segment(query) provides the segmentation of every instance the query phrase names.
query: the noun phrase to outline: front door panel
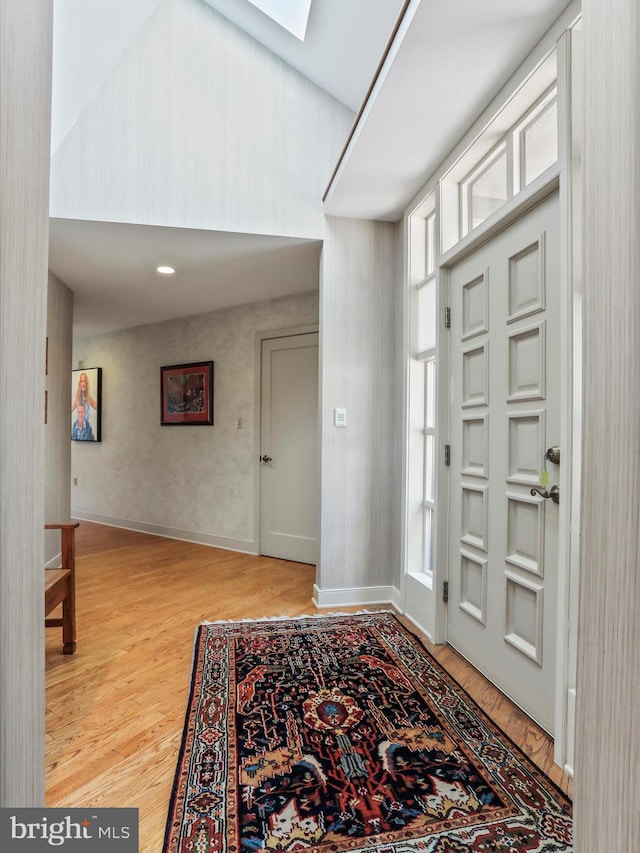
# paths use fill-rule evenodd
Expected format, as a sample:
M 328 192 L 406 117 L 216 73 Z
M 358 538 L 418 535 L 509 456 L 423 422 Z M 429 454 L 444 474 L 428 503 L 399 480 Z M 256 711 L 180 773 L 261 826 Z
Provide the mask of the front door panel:
M 558 531 L 558 504 L 530 492 L 539 483 L 546 464 L 550 486 L 559 481 L 559 466 L 543 460 L 547 447 L 559 444 L 560 417 L 559 334 L 559 205 L 556 193 L 450 270 L 452 399 L 448 641 L 548 731 L 553 733 L 556 654 Z

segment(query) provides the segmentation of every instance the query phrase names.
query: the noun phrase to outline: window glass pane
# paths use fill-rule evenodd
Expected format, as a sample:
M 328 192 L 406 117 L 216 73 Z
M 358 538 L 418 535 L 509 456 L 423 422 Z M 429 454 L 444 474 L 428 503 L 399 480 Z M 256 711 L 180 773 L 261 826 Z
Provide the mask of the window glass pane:
M 418 291 L 418 324 L 416 353 L 424 352 L 435 347 L 436 343 L 436 284 L 435 278 L 420 287 Z
M 427 507 L 424 511 L 423 538 L 423 569 L 425 573 L 431 574 L 433 570 L 432 543 L 433 511 Z
M 434 501 L 434 435 L 429 434 L 425 436 L 425 469 L 424 492 L 424 497 L 426 501 Z
M 558 156 L 557 147 L 557 103 L 555 99 L 546 109 L 535 118 L 533 122 L 521 132 L 522 172 L 523 187 L 530 183 L 556 161 Z
M 469 213 L 469 224 L 471 230 L 481 223 L 500 207 L 504 204 L 508 197 L 507 164 L 507 155 L 505 150 L 477 177 L 468 184 Z
M 410 219 L 410 255 L 409 259 L 410 269 L 410 280 L 412 284 L 417 284 L 425 278 L 425 273 L 426 251 L 425 242 L 426 236 L 425 232 L 424 221 L 421 217 L 413 216 Z
M 434 274 L 435 268 L 435 212 L 427 218 L 426 223 L 426 275 Z
M 425 364 L 426 375 L 425 398 L 426 405 L 425 428 L 430 429 L 435 429 L 435 360 L 430 360 Z

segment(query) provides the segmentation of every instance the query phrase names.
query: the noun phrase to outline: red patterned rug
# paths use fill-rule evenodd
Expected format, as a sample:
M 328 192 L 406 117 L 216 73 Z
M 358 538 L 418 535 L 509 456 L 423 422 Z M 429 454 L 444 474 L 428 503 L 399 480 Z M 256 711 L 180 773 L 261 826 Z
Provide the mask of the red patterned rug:
M 201 625 L 197 635 L 190 697 L 166 830 L 164 853 L 256 853 L 262 851 L 433 853 L 504 851 L 510 853 L 566 853 L 571 850 L 571 802 L 508 740 L 390 612 Z

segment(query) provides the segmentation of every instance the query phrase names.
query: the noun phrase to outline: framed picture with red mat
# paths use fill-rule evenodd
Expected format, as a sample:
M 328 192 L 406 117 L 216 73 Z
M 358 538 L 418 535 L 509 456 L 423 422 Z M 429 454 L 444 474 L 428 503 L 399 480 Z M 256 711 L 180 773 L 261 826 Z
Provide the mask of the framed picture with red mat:
M 214 361 L 204 361 L 161 367 L 161 425 L 212 425 L 214 421 L 213 411 L 214 375 Z

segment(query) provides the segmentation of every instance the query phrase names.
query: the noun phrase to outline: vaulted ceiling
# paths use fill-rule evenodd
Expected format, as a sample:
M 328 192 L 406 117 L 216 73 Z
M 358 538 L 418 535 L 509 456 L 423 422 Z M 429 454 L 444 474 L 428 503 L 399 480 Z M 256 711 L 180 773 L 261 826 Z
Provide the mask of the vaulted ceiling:
M 197 0 L 212 7 L 355 112 L 359 109 L 405 0 L 312 0 L 304 43 L 285 30 L 247 0 Z M 150 16 L 163 0 L 54 0 L 54 47 L 52 123 L 52 153 L 56 149 Z
M 306 38 L 302 43 L 247 0 L 189 0 L 207 3 L 360 116 L 333 178 L 327 174 L 326 213 L 397 221 L 408 201 L 566 6 L 567 0 L 393 0 L 312 0 Z M 226 306 L 225 284 L 234 264 L 247 269 L 267 249 L 264 236 L 213 234 L 190 229 L 159 229 L 57 218 L 51 226 L 51 269 L 76 292 L 78 334 L 92 334 L 177 316 L 175 294 L 168 286 L 165 299 L 149 269 L 156 269 L 158 244 L 182 237 L 200 262 L 191 266 L 180 294 L 181 315 Z M 52 152 L 56 151 L 159 3 L 163 0 L 55 0 Z M 282 241 L 275 238 L 270 251 L 274 273 L 255 298 L 271 298 L 289 290 L 278 271 L 286 267 L 286 252 L 294 252 L 304 271 L 317 265 L 318 245 L 312 241 Z M 107 311 L 104 281 L 128 280 L 129 287 L 116 288 Z M 303 274 L 301 290 L 317 286 L 317 278 Z

